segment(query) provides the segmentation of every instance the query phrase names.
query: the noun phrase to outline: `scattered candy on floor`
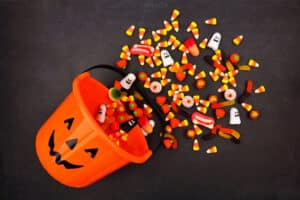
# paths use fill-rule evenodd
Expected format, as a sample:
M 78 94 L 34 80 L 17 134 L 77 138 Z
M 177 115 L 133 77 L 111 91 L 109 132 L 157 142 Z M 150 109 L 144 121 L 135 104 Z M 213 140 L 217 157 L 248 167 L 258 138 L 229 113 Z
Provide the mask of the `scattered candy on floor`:
M 139 39 L 139 43 L 129 45 L 125 44 L 121 49 L 120 58 L 117 62 L 117 67 L 125 70 L 132 59 L 136 59 L 142 68 L 137 74 L 130 73 L 119 82 L 120 86 L 116 82 L 114 87 L 109 90 L 109 96 L 113 103 L 106 105 L 99 105 L 99 111 L 96 117 L 100 124 L 107 128 L 110 138 L 118 144 L 126 141 L 126 131 L 130 125 L 138 123 L 146 136 L 152 133 L 155 124 L 152 118 L 152 108 L 142 103 L 143 98 L 138 99 L 131 95 L 127 95 L 126 92 L 136 80 L 142 84 L 145 90 L 150 92 L 155 97 L 154 101 L 165 115 L 165 120 L 168 124 L 164 128 L 164 132 L 160 133 L 164 147 L 168 149 L 178 149 L 179 143 L 173 133 L 174 128 L 186 127 L 184 133 L 187 138 L 192 139 L 192 151 L 200 151 L 200 142 L 211 139 L 217 136 L 231 141 L 236 144 L 240 143 L 240 134 L 237 130 L 221 125 L 218 120 L 226 117 L 230 118 L 227 124 L 236 126 L 241 125 L 240 111 L 244 109 L 250 119 L 255 120 L 260 117 L 260 111 L 253 109 L 253 105 L 247 102 L 252 95 L 252 90 L 256 95 L 266 92 L 265 85 L 258 85 L 252 80 L 247 80 L 243 93 L 239 94 L 237 89 L 238 85 L 237 76 L 241 73 L 253 70 L 261 65 L 253 58 L 245 58 L 237 52 L 227 54 L 220 47 L 223 38 L 221 32 L 215 32 L 210 36 L 201 32 L 201 26 L 209 25 L 216 26 L 218 21 L 216 17 L 212 17 L 201 22 L 191 21 L 184 28 L 180 20 L 182 16 L 178 9 L 174 9 L 171 13 L 170 20 L 162 20 L 162 26 L 150 31 L 147 27 L 137 27 L 131 24 L 124 32 L 129 37 Z M 234 35 L 230 38 L 234 46 L 245 45 L 246 41 L 244 35 Z M 202 67 L 192 63 L 193 57 L 202 59 L 211 67 L 211 71 L 205 71 Z M 201 95 L 201 91 L 205 90 L 211 84 L 216 84 L 218 89 L 206 98 Z M 218 152 L 218 147 L 214 145 L 206 150 L 206 154 L 213 154 Z M 184 31 L 188 34 L 182 42 L 175 34 L 180 31 Z M 146 66 L 153 72 L 147 74 Z M 178 117 L 185 115 L 185 119 Z M 174 75 L 175 81 L 170 75 Z M 227 107 L 230 107 L 227 115 Z M 212 81 L 208 82 L 209 77 Z M 253 89 L 254 85 L 258 88 Z

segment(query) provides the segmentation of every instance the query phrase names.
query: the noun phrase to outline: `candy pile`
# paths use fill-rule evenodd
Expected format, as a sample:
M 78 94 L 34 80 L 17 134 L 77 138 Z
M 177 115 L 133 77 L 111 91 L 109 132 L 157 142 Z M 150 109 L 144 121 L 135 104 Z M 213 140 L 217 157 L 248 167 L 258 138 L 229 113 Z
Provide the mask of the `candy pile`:
M 106 104 L 100 104 L 98 112 L 96 118 L 99 123 L 104 131 L 108 136 L 115 144 L 119 145 L 123 142 L 127 142 L 128 134 L 129 130 L 137 124 L 141 127 L 143 132 L 145 136 L 153 132 L 153 128 L 156 122 L 150 119 L 152 116 L 152 108 L 143 102 L 143 98 L 140 94 L 136 92 L 132 95 L 127 94 L 127 92 L 123 91 L 122 92 L 122 88 L 129 89 L 133 83 L 135 79 L 135 74 L 130 73 L 120 81 L 116 80 L 113 87 L 109 89 L 108 95 L 112 103 Z
M 144 70 L 138 72 L 136 76 L 138 80 L 143 83 L 145 89 L 150 91 L 155 97 L 156 103 L 165 115 L 165 121 L 168 122 L 162 135 L 165 148 L 170 149 L 175 149 L 179 146 L 176 137 L 172 133 L 174 128 L 187 127 L 186 136 L 193 140 L 192 148 L 195 152 L 200 150 L 199 139 L 208 140 L 218 135 L 223 138 L 231 140 L 235 143 L 240 143 L 240 134 L 237 130 L 226 127 L 216 122 L 226 116 L 226 111 L 225 107 L 230 107 L 229 116 L 229 125 L 240 125 L 241 121 L 238 108 L 233 106 L 240 104 L 249 114 L 249 118 L 254 120 L 260 117 L 260 111 L 253 109 L 252 105 L 246 102 L 252 94 L 254 82 L 248 79 L 243 94 L 239 95 L 235 89 L 237 86 L 237 82 L 236 78 L 241 71 L 249 71 L 260 66 L 253 58 L 249 59 L 247 64 L 240 63 L 241 57 L 238 53 L 234 53 L 227 55 L 220 47 L 222 36 L 220 32 L 215 32 L 209 39 L 205 36 L 200 42 L 200 28 L 197 22 L 191 21 L 185 30 L 189 35 L 184 41 L 180 41 L 175 34 L 180 31 L 180 24 L 178 19 L 180 15 L 180 10 L 174 9 L 171 15 L 170 21 L 163 21 L 163 27 L 159 29 L 151 31 L 143 27 L 139 27 L 136 31 L 136 26 L 132 25 L 124 32 L 127 36 L 131 37 L 135 36 L 139 38 L 139 44 L 123 45 L 120 55 L 120 59 L 117 63 L 118 67 L 125 70 L 129 62 L 135 56 L 140 66 L 149 66 L 152 73 L 147 74 Z M 189 57 L 199 57 L 207 49 L 212 51 L 212 55 L 202 56 L 205 62 L 212 67 L 211 71 L 207 72 L 202 68 L 190 62 Z M 221 86 L 217 90 L 215 94 L 211 94 L 207 98 L 203 98 L 200 91 L 207 87 L 207 80 L 208 76 L 215 83 L 220 82 Z M 237 46 L 241 44 L 244 39 L 243 35 L 239 35 L 232 39 L 233 44 Z M 206 20 L 204 26 L 213 26 L 217 25 L 217 19 L 214 17 Z M 257 94 L 262 93 L 266 91 L 264 86 L 260 85 L 253 91 Z M 217 152 L 217 147 L 213 146 L 205 151 L 209 154 Z M 180 61 L 176 61 L 174 55 L 180 53 L 181 55 Z M 209 134 L 202 134 L 205 129 L 209 130 Z M 209 116 L 208 111 L 211 110 L 214 116 Z M 178 116 L 185 116 L 184 120 Z M 195 90 L 196 94 L 190 94 Z M 172 56 L 170 52 L 175 52 Z M 147 35 L 151 36 L 146 38 Z M 190 89 L 194 86 L 193 90 Z

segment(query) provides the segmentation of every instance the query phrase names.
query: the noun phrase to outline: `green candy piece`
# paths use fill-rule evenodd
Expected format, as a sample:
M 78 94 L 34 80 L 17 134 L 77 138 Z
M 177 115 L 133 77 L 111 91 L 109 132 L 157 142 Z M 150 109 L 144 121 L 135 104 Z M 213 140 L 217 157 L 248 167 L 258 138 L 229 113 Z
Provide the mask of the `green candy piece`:
M 114 101 L 116 101 L 120 100 L 121 95 L 121 91 L 115 88 L 111 88 L 110 87 L 109 92 L 108 94 L 110 99 Z

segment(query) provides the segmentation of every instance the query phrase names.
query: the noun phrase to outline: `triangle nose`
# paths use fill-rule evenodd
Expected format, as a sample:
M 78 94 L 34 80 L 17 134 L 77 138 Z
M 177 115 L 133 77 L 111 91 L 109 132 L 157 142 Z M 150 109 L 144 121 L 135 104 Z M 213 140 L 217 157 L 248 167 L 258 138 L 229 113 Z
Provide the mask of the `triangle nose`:
M 66 143 L 67 145 L 71 150 L 75 147 L 77 143 L 77 139 L 69 139 L 71 140 L 67 140 Z

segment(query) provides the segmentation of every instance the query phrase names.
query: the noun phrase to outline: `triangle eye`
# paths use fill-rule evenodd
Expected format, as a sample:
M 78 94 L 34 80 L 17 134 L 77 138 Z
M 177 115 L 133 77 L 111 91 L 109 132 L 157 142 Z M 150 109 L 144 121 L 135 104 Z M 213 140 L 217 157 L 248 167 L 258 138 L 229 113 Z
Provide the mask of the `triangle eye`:
M 67 146 L 72 150 L 76 145 L 77 143 L 77 139 L 71 139 L 67 141 L 66 142 Z
M 85 149 L 85 152 L 90 153 L 91 158 L 94 158 L 96 155 L 98 151 L 98 148 L 93 148 L 91 149 Z
M 64 123 L 67 124 L 67 129 L 70 130 L 72 126 L 74 119 L 74 117 L 64 120 Z

